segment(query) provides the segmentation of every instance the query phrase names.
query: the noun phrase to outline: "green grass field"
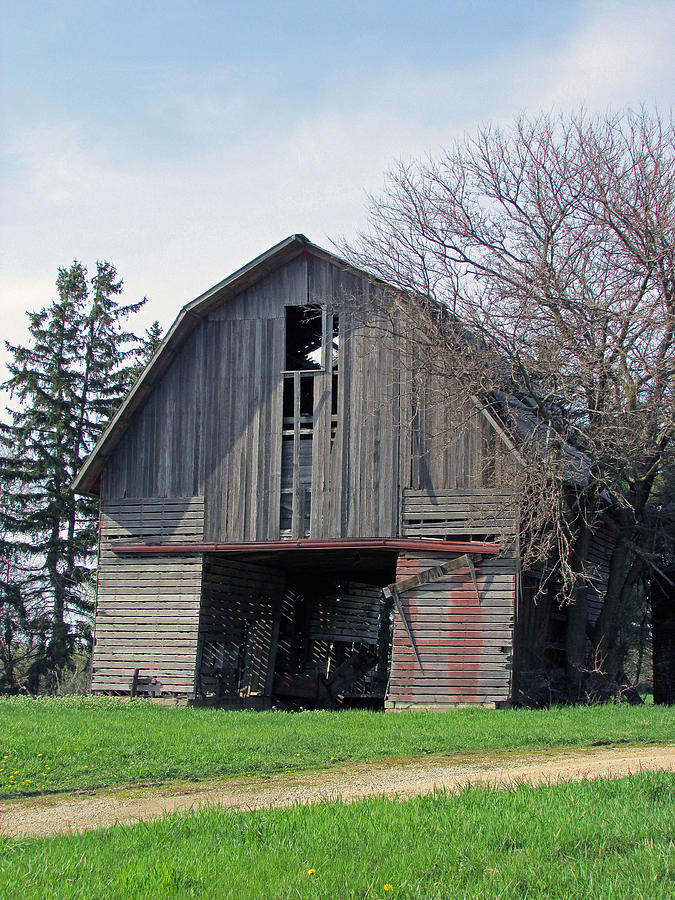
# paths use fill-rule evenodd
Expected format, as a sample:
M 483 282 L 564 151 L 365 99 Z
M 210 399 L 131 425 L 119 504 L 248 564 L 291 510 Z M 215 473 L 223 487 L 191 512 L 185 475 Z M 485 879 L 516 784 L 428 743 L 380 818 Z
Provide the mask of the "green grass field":
M 171 781 L 257 775 L 322 768 L 355 761 L 418 757 L 430 754 L 478 753 L 588 746 L 596 742 L 642 743 L 675 741 L 675 709 L 666 707 L 615 705 L 591 707 L 564 707 L 538 711 L 466 709 L 442 713 L 418 712 L 387 714 L 364 711 L 324 712 L 235 712 L 201 708 L 163 707 L 144 701 L 120 701 L 106 698 L 44 699 L 7 698 L 0 700 L 0 797 L 46 792 Z
M 384 898 L 589 898 L 609 900 L 674 897 L 675 893 L 675 775 L 654 773 L 612 781 L 597 781 L 504 791 L 476 786 L 457 795 L 439 794 L 401 802 L 376 798 L 349 805 L 330 804 L 242 813 L 212 809 L 192 815 L 170 816 L 155 823 L 38 840 L 0 841 L 0 897 L 99 900 L 169 898 Z

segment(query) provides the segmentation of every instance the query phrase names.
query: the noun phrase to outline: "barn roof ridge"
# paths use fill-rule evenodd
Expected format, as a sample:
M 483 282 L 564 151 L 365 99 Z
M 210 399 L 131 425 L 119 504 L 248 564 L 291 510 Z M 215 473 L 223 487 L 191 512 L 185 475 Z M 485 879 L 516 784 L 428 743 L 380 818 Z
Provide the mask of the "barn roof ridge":
M 76 493 L 95 494 L 98 479 L 110 452 L 112 452 L 128 426 L 131 416 L 140 406 L 166 370 L 178 349 L 210 310 L 261 279 L 271 272 L 305 252 L 374 281 L 381 280 L 312 242 L 303 233 L 295 233 L 280 241 L 183 306 L 152 357 L 113 416 L 74 479 L 71 486 Z

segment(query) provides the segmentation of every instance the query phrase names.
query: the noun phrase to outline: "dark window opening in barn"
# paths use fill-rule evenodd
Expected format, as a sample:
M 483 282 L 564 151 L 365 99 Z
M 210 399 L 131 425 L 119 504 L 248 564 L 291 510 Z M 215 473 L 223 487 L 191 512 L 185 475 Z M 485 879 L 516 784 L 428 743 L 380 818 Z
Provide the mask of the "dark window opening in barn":
M 280 538 L 300 538 L 310 536 L 312 488 L 312 443 L 314 438 L 316 409 L 320 410 L 320 428 L 329 427 L 331 446 L 337 433 L 338 406 L 337 401 L 338 385 L 339 317 L 316 305 L 286 307 L 286 342 L 285 369 L 283 375 L 283 424 L 281 466 Z
M 323 327 L 323 317 L 322 308 L 316 305 L 286 307 L 286 344 L 285 371 L 310 371 L 320 369 L 322 365 Z
M 315 380 L 314 373 L 296 372 L 284 374 L 280 517 L 280 537 L 285 538 L 295 538 L 308 537 L 310 533 L 312 475 L 312 446 L 314 427 L 314 406 Z
M 313 416 L 314 406 L 314 379 L 312 375 L 299 375 L 299 401 L 298 408 L 302 427 L 303 423 L 306 428 L 309 424 L 308 419 Z M 296 380 L 293 376 L 284 378 L 283 401 L 283 408 L 284 430 L 292 428 L 296 413 L 296 400 L 295 396 Z
M 383 596 L 381 588 L 395 579 L 396 553 L 391 551 L 328 550 L 303 552 L 289 551 L 249 554 L 239 560 L 215 554 L 206 556 L 202 615 L 209 623 L 200 640 L 198 679 L 198 694 L 202 700 L 226 705 L 263 707 L 273 705 L 289 709 L 361 706 L 382 709 L 391 665 L 392 603 Z

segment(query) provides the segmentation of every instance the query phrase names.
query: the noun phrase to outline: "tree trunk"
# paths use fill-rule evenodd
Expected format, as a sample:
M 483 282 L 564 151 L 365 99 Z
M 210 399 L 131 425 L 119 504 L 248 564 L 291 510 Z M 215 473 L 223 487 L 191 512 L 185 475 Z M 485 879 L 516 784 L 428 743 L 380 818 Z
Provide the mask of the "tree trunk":
M 628 530 L 624 521 L 610 558 L 608 583 L 602 608 L 594 629 L 592 642 L 596 654 L 596 658 L 605 678 L 609 682 L 617 682 L 622 670 L 622 656 L 619 650 L 617 641 L 619 620 L 626 581 L 626 573 L 629 553 Z
M 587 583 L 582 576 L 575 589 L 573 601 L 568 608 L 566 635 L 566 656 L 568 695 L 570 700 L 574 702 L 581 699 L 585 687 L 587 636 Z M 590 528 L 584 523 L 576 541 L 573 564 L 574 571 L 580 575 L 585 570 L 590 540 Z

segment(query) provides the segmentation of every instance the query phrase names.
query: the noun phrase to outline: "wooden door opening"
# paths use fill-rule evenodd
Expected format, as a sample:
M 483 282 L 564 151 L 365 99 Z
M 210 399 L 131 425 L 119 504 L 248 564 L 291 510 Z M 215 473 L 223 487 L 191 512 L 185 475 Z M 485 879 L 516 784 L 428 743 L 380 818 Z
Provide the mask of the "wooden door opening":
M 288 709 L 357 706 L 383 709 L 391 658 L 392 602 L 383 596 L 382 587 L 394 579 L 397 553 L 389 551 L 348 551 L 302 552 L 279 551 L 246 554 L 246 560 L 210 553 L 205 558 L 196 691 L 199 701 L 237 708 L 266 708 L 274 704 Z

